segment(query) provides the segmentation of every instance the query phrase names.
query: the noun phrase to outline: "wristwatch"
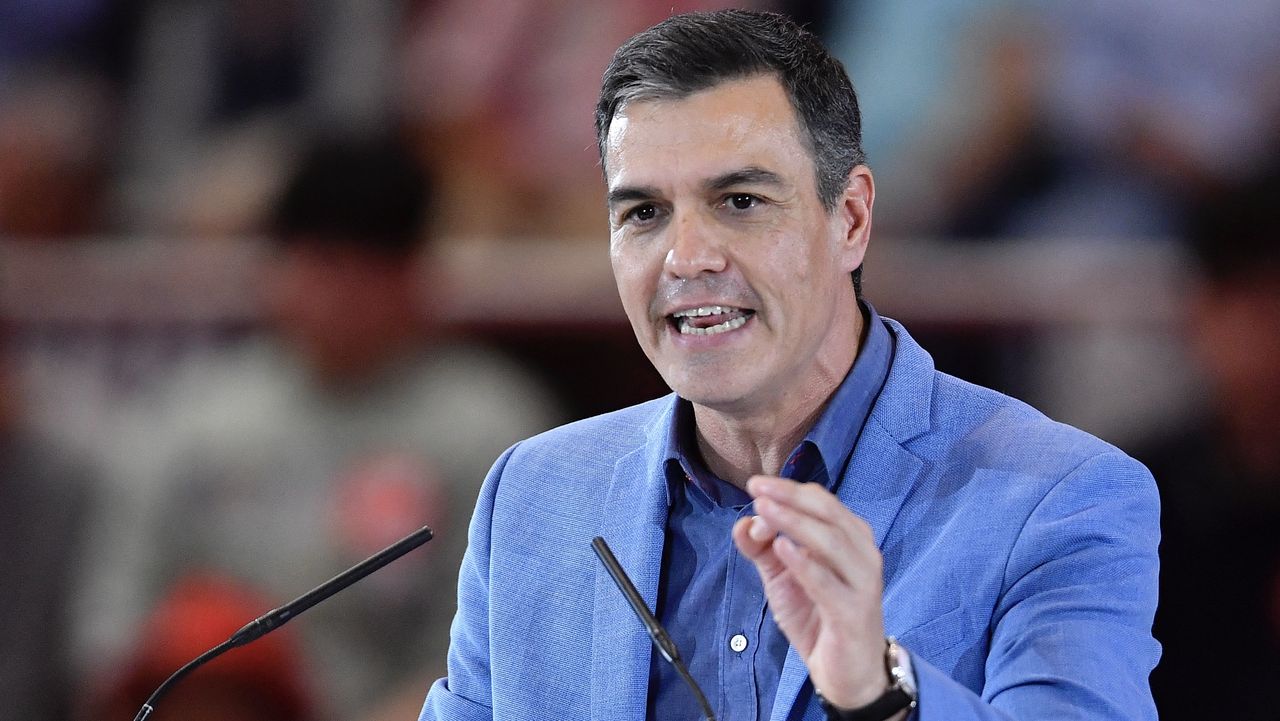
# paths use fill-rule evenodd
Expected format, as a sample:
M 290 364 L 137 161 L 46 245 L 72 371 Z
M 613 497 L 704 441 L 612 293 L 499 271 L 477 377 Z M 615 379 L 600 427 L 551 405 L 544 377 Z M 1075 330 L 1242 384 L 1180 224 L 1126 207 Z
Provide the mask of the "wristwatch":
M 855 709 L 842 709 L 831 704 L 817 691 L 820 704 L 826 714 L 828 721 L 884 721 L 904 709 L 914 709 L 917 704 L 917 689 L 909 653 L 897 643 L 893 637 L 888 637 L 886 641 L 885 664 L 889 679 L 890 687 L 878 698 L 865 706 Z

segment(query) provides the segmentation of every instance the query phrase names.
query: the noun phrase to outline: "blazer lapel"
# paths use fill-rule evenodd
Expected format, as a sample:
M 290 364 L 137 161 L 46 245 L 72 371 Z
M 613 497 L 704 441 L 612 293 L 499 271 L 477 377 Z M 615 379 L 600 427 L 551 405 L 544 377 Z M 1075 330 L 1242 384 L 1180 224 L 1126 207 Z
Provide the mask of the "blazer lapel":
M 853 460 L 838 490 L 841 500 L 872 527 L 877 545 L 882 549 L 887 534 L 923 469 L 923 463 L 907 451 L 882 429 L 869 423 L 862 434 Z M 800 694 L 809 678 L 808 669 L 793 646 L 788 651 L 775 698 L 771 721 L 781 721 L 794 718 L 819 721 L 825 717 L 815 704 L 802 715 L 793 715 Z
M 799 719 L 805 721 L 825 721 L 825 714 L 816 703 L 808 703 L 807 699 L 812 699 L 812 688 L 805 695 L 806 707 L 802 709 L 797 707 L 801 692 L 809 680 L 809 675 L 807 667 L 794 647 L 789 647 L 780 678 L 769 721 L 786 721 L 790 719 Z
M 857 450 L 837 493 L 842 502 L 872 527 L 877 547 L 883 550 L 885 538 L 922 472 L 924 465 L 920 459 L 907 451 L 881 427 L 868 423 L 861 436 Z
M 859 439 L 852 459 L 836 492 L 843 503 L 872 527 L 876 544 L 883 552 L 885 540 L 894 522 L 924 471 L 924 463 L 902 444 L 928 430 L 934 367 L 931 359 L 896 322 L 888 321 L 896 341 L 894 360 L 884 388 Z M 822 721 L 825 717 L 817 704 L 809 704 L 801 715 L 795 707 L 809 677 L 807 668 L 794 648 L 789 648 L 774 703 L 771 721 L 791 719 Z
M 925 466 L 920 459 L 905 448 L 906 443 L 926 432 L 931 426 L 930 412 L 934 379 L 934 366 L 931 358 L 896 322 L 886 321 L 895 339 L 894 359 L 883 390 L 871 412 L 849 465 L 836 492 L 842 502 L 872 527 L 877 545 L 882 551 L 886 536 L 908 496 L 916 487 Z
M 668 509 L 666 481 L 662 474 L 664 434 L 671 421 L 674 402 L 654 420 L 646 445 L 623 457 L 617 464 L 601 510 L 599 535 L 604 538 L 651 611 L 656 607 Z M 597 564 L 594 581 L 593 642 L 591 677 L 591 719 L 609 718 L 624 721 L 643 721 L 646 711 L 652 643 L 644 627 L 602 564 Z

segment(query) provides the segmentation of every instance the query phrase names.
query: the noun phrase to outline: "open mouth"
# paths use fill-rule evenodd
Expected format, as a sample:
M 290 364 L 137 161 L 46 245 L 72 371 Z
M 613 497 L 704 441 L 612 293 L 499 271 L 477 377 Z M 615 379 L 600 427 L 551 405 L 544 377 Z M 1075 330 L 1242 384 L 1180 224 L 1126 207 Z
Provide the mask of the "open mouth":
M 703 306 L 677 311 L 669 316 L 670 321 L 678 332 L 683 335 L 713 335 L 728 332 L 741 327 L 755 314 L 753 310 L 722 306 Z

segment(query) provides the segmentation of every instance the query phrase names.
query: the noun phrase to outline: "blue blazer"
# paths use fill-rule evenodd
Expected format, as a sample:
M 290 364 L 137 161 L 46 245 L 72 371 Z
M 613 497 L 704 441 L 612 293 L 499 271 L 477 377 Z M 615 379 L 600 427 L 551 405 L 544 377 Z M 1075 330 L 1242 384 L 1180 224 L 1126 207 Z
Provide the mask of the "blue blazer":
M 911 651 L 918 679 L 920 721 L 965 721 L 969 719 L 1157 719 L 1147 682 L 1160 650 L 1150 633 L 1157 597 L 1158 495 L 1147 469 L 1103 441 L 1048 419 L 1019 401 L 937 372 L 928 354 L 896 322 L 885 320 L 896 337 L 895 360 L 837 493 L 845 504 L 869 523 L 884 557 L 886 630 Z M 591 550 L 591 538 L 602 535 L 652 609 L 657 597 L 667 512 L 661 441 L 674 413 L 675 397 L 668 397 L 565 426 L 516 445 L 499 458 L 481 489 L 460 574 L 458 611 L 452 627 L 447 676 L 431 686 L 420 720 L 645 720 L 651 640 Z M 784 664 L 771 719 L 824 720 L 801 659 L 792 648 Z

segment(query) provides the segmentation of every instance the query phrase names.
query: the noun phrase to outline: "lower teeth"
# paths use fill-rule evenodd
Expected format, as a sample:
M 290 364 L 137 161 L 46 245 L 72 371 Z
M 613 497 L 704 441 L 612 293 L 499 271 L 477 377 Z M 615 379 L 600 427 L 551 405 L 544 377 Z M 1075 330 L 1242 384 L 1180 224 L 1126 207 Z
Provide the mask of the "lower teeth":
M 711 326 L 704 328 L 697 327 L 690 325 L 687 321 L 681 325 L 680 330 L 681 334 L 707 335 L 722 333 L 742 327 L 746 322 L 749 316 L 740 316 L 730 320 Z

